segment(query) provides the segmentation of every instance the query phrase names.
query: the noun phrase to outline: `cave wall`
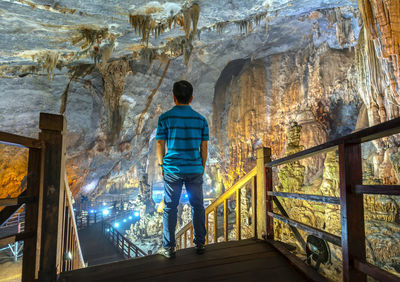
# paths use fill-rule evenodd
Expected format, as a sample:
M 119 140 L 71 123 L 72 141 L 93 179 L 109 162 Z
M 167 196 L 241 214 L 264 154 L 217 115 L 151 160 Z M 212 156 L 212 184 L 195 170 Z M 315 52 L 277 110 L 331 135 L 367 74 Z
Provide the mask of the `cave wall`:
M 63 94 L 72 74 L 65 69 L 55 72 L 55 77 L 49 80 L 47 74 L 19 77 L 0 78 L 2 88 L 0 103 L 0 130 L 33 137 L 37 137 L 39 112 L 59 113 L 64 106 L 67 120 L 67 173 L 74 195 L 87 194 L 93 197 L 110 192 L 117 193 L 138 187 L 143 175 L 147 175 L 151 185 L 161 185 L 161 177 L 158 170 L 154 139 L 158 116 L 173 106 L 172 83 L 180 79 L 186 79 L 194 85 L 194 100 L 192 106 L 209 120 L 211 137 L 206 175 L 206 190 L 219 194 L 255 165 L 255 149 L 261 146 L 271 147 L 273 158 L 279 158 L 287 154 L 288 130 L 293 121 L 302 127 L 298 146 L 309 148 L 350 132 L 399 116 L 397 57 L 395 53 L 386 53 L 390 39 L 387 35 L 376 36 L 372 31 L 384 20 L 380 12 L 398 8 L 362 1 L 368 7 L 360 10 L 353 6 L 317 10 L 289 16 L 269 19 L 268 25 L 255 26 L 249 33 L 227 30 L 221 34 L 209 34 L 208 43 L 195 45 L 191 58 L 186 68 L 181 57 L 165 62 L 155 61 L 148 63 L 126 57 L 93 67 L 88 74 L 72 80 L 66 104 Z M 368 198 L 366 200 L 368 258 L 392 271 L 396 271 L 400 261 L 399 216 L 399 200 L 389 197 Z M 337 155 L 330 154 L 304 160 L 297 166 L 302 176 L 296 191 L 337 195 Z M 397 183 L 399 168 L 398 143 L 396 137 L 366 145 L 364 157 L 368 171 L 364 178 L 373 183 Z M 284 203 L 291 217 L 337 234 L 340 227 L 338 209 L 333 207 L 311 206 L 300 202 Z M 26 163 L 26 156 L 0 147 L 2 157 L 11 163 L 0 169 L 11 181 L 2 184 L 10 196 L 21 190 L 24 177 L 20 172 Z M 277 224 L 278 237 L 287 236 L 289 244 L 295 242 L 286 227 Z M 384 228 L 389 237 L 384 239 L 390 249 L 389 264 L 386 256 L 387 250 L 381 243 L 380 228 Z M 337 277 L 341 270 L 335 265 L 324 270 L 331 277 Z M 281 181 L 291 181 L 291 167 Z M 340 259 L 340 251 L 334 249 L 335 259 Z M 361 24 L 373 20 L 372 24 Z

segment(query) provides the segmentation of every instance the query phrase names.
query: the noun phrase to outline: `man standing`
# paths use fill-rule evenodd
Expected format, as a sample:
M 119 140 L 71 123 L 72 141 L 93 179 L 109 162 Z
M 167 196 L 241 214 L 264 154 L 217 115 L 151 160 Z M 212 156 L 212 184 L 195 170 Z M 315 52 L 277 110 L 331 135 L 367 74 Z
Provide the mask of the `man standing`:
M 183 183 L 185 185 L 192 211 L 192 219 L 194 230 L 194 238 L 193 240 L 197 254 L 204 254 L 204 248 L 206 232 L 205 225 L 205 216 L 202 187 L 203 179 L 207 157 L 207 143 L 209 139 L 209 134 L 208 123 L 204 117 L 192 109 L 189 105 L 193 99 L 193 86 L 188 82 L 183 80 L 173 84 L 173 98 L 176 106 L 159 117 L 156 139 L 157 141 L 157 153 L 159 164 L 164 180 L 164 198 L 165 206 L 163 216 L 163 247 L 158 252 L 168 258 L 175 257 L 175 231 L 177 220 L 177 208 L 181 194 Z M 165 145 L 167 145 L 167 152 L 165 155 Z

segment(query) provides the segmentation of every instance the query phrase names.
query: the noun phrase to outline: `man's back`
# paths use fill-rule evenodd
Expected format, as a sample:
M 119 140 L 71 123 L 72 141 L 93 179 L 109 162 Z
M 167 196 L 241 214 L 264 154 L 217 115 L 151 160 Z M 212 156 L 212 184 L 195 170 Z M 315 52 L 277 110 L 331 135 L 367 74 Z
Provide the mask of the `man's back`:
M 209 141 L 208 125 L 206 119 L 201 115 L 195 111 L 188 105 L 180 105 L 174 107 L 169 111 L 160 116 L 158 126 L 156 139 L 166 140 L 167 148 L 167 153 L 164 157 L 163 164 L 164 173 L 177 174 L 199 174 L 203 173 L 203 167 L 202 160 L 199 149 L 202 141 Z

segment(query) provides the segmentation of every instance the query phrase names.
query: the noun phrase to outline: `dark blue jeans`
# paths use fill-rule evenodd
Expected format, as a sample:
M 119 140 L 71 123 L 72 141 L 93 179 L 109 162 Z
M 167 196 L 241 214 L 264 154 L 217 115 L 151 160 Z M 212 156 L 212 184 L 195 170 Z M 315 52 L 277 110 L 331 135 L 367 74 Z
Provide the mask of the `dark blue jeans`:
M 175 230 L 177 222 L 177 208 L 180 198 L 183 184 L 185 184 L 186 190 L 188 194 L 188 198 L 192 209 L 192 218 L 194 233 L 193 240 L 194 244 L 204 244 L 205 242 L 206 231 L 205 226 L 205 211 L 203 201 L 203 194 L 202 187 L 203 179 L 202 174 L 177 174 L 179 175 L 164 174 L 164 199 L 165 205 L 163 215 L 163 246 L 167 248 L 174 247 L 176 246 L 175 235 Z

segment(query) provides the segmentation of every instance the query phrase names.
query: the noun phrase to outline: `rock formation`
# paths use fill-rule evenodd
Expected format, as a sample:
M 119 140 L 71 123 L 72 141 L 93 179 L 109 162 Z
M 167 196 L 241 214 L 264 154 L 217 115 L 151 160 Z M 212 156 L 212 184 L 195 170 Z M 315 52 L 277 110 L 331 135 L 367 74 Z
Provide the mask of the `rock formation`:
M 129 233 L 134 241 L 147 237 L 152 242 L 160 236 L 160 215 L 152 212 L 151 188 L 163 181 L 157 166 L 154 137 L 158 117 L 173 105 L 171 90 L 174 81 L 184 79 L 191 81 L 195 89 L 192 107 L 208 118 L 210 130 L 209 160 L 205 177 L 205 193 L 218 196 L 255 165 L 255 149 L 262 146 L 271 147 L 273 158 L 279 158 L 303 148 L 309 148 L 348 133 L 400 116 L 399 25 L 399 6 L 397 1 L 358 0 L 358 5 L 353 1 L 242 1 L 202 1 L 198 3 L 132 1 L 132 7 L 120 1 L 101 1 L 96 3 L 74 0 L 64 4 L 43 5 L 40 1 L 13 1 L 0 4 L 1 39 L 0 70 L 0 130 L 32 137 L 37 137 L 39 112 L 64 113 L 67 119 L 67 175 L 74 195 L 83 194 L 95 198 L 106 192 L 118 193 L 125 190 L 140 190 L 141 209 L 149 212 Z M 368 258 L 373 262 L 393 272 L 399 272 L 399 200 L 393 197 L 367 196 L 365 200 Z M 337 153 L 333 151 L 287 165 L 275 172 L 274 185 L 281 191 L 338 196 L 338 178 Z M 395 136 L 363 145 L 364 181 L 371 183 L 393 184 L 399 181 L 399 137 Z M 281 201 L 290 215 L 306 223 L 340 236 L 340 216 L 337 206 L 312 205 L 301 201 Z M 18 194 L 24 187 L 26 156 L 18 150 L 0 145 L 0 163 L 1 193 L 9 197 Z M 333 264 L 322 269 L 330 277 L 337 277 L 340 270 L 335 266 L 341 255 L 339 249 L 332 246 Z M 276 221 L 277 237 L 294 244 L 295 240 L 287 226 Z M 247 197 L 242 196 L 243 219 L 247 224 L 252 212 Z M 190 218 L 187 206 L 182 216 Z M 153 251 L 159 243 L 148 243 Z M 235 226 L 228 236 L 235 238 Z M 382 239 L 380 229 L 388 236 Z M 293 129 L 287 134 L 292 123 Z

